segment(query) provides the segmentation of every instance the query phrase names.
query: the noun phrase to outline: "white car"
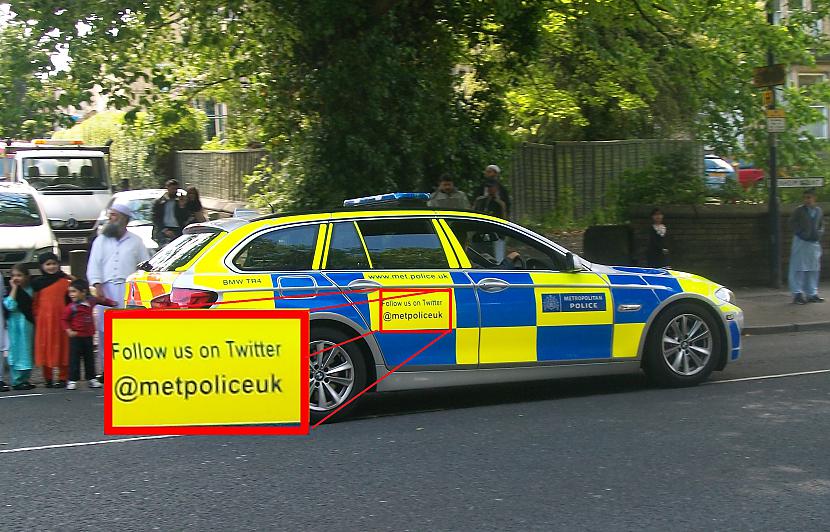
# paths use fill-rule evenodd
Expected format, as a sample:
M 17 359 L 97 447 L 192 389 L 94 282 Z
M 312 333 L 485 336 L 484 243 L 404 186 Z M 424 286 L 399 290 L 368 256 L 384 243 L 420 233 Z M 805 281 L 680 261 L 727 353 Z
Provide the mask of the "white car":
M 96 234 L 100 234 L 101 229 L 108 219 L 108 209 L 115 203 L 127 205 L 133 213 L 133 217 L 128 225 L 128 230 L 141 238 L 151 257 L 158 249 L 158 244 L 153 238 L 153 203 L 165 193 L 167 189 L 141 189 L 115 193 L 104 209 L 100 213 L 94 227 Z M 177 196 L 181 197 L 187 194 L 185 190 L 179 188 Z
M 38 255 L 47 252 L 53 252 L 60 257 L 60 252 L 57 240 L 50 226 L 42 203 L 42 199 L 36 190 L 26 184 L 0 182 L 0 268 L 5 276 L 15 263 L 27 264 L 32 274 L 39 274 Z

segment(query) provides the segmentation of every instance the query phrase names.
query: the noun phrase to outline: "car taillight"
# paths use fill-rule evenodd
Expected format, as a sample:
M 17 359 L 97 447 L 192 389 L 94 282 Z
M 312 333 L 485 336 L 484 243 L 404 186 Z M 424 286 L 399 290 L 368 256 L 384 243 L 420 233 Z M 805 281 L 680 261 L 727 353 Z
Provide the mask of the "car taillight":
M 151 300 L 151 308 L 169 309 L 188 308 L 209 308 L 218 298 L 218 293 L 205 290 L 181 288 L 173 288 L 170 293 L 161 295 Z

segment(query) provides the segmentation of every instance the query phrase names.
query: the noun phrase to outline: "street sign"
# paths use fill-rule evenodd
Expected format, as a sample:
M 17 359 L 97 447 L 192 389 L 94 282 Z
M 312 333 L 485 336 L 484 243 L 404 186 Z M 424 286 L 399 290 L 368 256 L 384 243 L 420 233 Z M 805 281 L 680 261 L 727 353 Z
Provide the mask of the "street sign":
M 766 107 L 772 104 L 773 102 L 773 91 L 770 89 L 766 90 L 764 90 L 762 94 L 763 96 L 763 105 Z
M 824 177 L 810 177 L 808 178 L 779 178 L 777 181 L 778 187 L 789 188 L 808 188 L 824 186 Z
M 786 70 L 785 65 L 780 64 L 754 68 L 753 85 L 756 87 L 770 87 L 780 85 L 784 85 L 786 82 Z
M 767 117 L 767 131 L 770 133 L 782 133 L 786 131 L 786 119 L 782 117 Z
M 766 109 L 766 114 L 767 118 L 785 118 L 786 114 L 785 110 L 783 109 L 768 109 L 767 111 Z

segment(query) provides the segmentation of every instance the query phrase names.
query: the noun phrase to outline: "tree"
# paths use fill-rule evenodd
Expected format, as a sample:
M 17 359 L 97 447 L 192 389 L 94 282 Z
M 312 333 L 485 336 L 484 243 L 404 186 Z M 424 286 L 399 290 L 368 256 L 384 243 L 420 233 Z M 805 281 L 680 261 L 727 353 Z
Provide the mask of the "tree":
M 148 105 L 152 98 L 172 96 L 181 100 L 222 90 L 239 98 L 231 103 L 247 111 L 281 164 L 261 182 L 267 199 L 304 207 L 339 204 L 344 197 L 400 189 L 425 189 L 443 172 L 473 183 L 484 165 L 505 155 L 506 141 L 502 95 L 511 82 L 511 73 L 527 59 L 534 46 L 540 2 L 504 0 L 475 1 L 379 0 L 368 2 L 343 2 L 336 0 L 198 0 L 190 2 L 93 0 L 69 5 L 49 0 L 11 5 L 21 18 L 34 19 L 39 34 L 54 44 L 66 45 L 72 58 L 72 78 L 77 86 L 87 88 L 99 83 L 113 103 L 122 107 Z M 149 83 L 154 90 L 135 98 L 130 89 L 138 82 Z M 470 66 L 466 78 L 453 71 L 460 65 Z
M 44 50 L 40 45 L 36 36 L 27 25 L 14 21 L 10 21 L 0 27 L 0 96 L 0 137 L 27 139 L 44 136 L 53 129 L 55 123 L 65 118 L 57 109 L 59 100 L 54 93 L 48 77 L 51 65 L 48 50 Z
M 828 52 L 827 37 L 813 31 L 817 21 L 828 15 L 828 1 L 813 0 L 811 12 L 795 11 L 777 26 L 768 25 L 764 3 L 747 0 L 624 0 L 576 0 L 569 2 L 550 2 L 543 22 L 539 60 L 533 63 L 506 99 L 516 138 L 538 142 L 640 138 L 698 138 L 720 153 L 741 155 L 763 161 L 766 141 L 760 92 L 750 84 L 754 67 L 765 65 L 767 49 L 773 49 L 776 60 L 787 64 L 814 65 L 816 55 Z M 818 160 L 822 145 L 799 128 L 819 119 L 816 111 L 809 112 L 809 102 L 828 102 L 826 83 L 808 90 L 789 89 L 784 92 L 791 130 L 782 136 L 782 163 L 790 165 L 809 165 Z

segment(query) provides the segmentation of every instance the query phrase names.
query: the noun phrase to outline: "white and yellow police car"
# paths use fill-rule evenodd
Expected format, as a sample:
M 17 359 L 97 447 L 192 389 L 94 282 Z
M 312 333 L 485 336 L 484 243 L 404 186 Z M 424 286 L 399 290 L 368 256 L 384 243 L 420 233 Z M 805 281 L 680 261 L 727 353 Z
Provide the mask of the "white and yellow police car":
M 127 280 L 127 306 L 155 308 L 311 308 L 311 353 L 321 353 L 310 358 L 310 407 L 313 420 L 319 420 L 345 403 L 391 369 L 398 368 L 374 387 L 376 391 L 399 390 L 644 371 L 656 383 L 667 386 L 695 385 L 739 357 L 743 313 L 734 303 L 732 291 L 699 276 L 671 270 L 608 266 L 587 262 L 546 238 L 516 224 L 486 215 L 463 211 L 440 211 L 410 205 L 427 197 L 419 194 L 393 194 L 347 201 L 343 209 L 324 212 L 270 215 L 248 220 L 233 218 L 190 225 L 181 237 L 162 249 Z

